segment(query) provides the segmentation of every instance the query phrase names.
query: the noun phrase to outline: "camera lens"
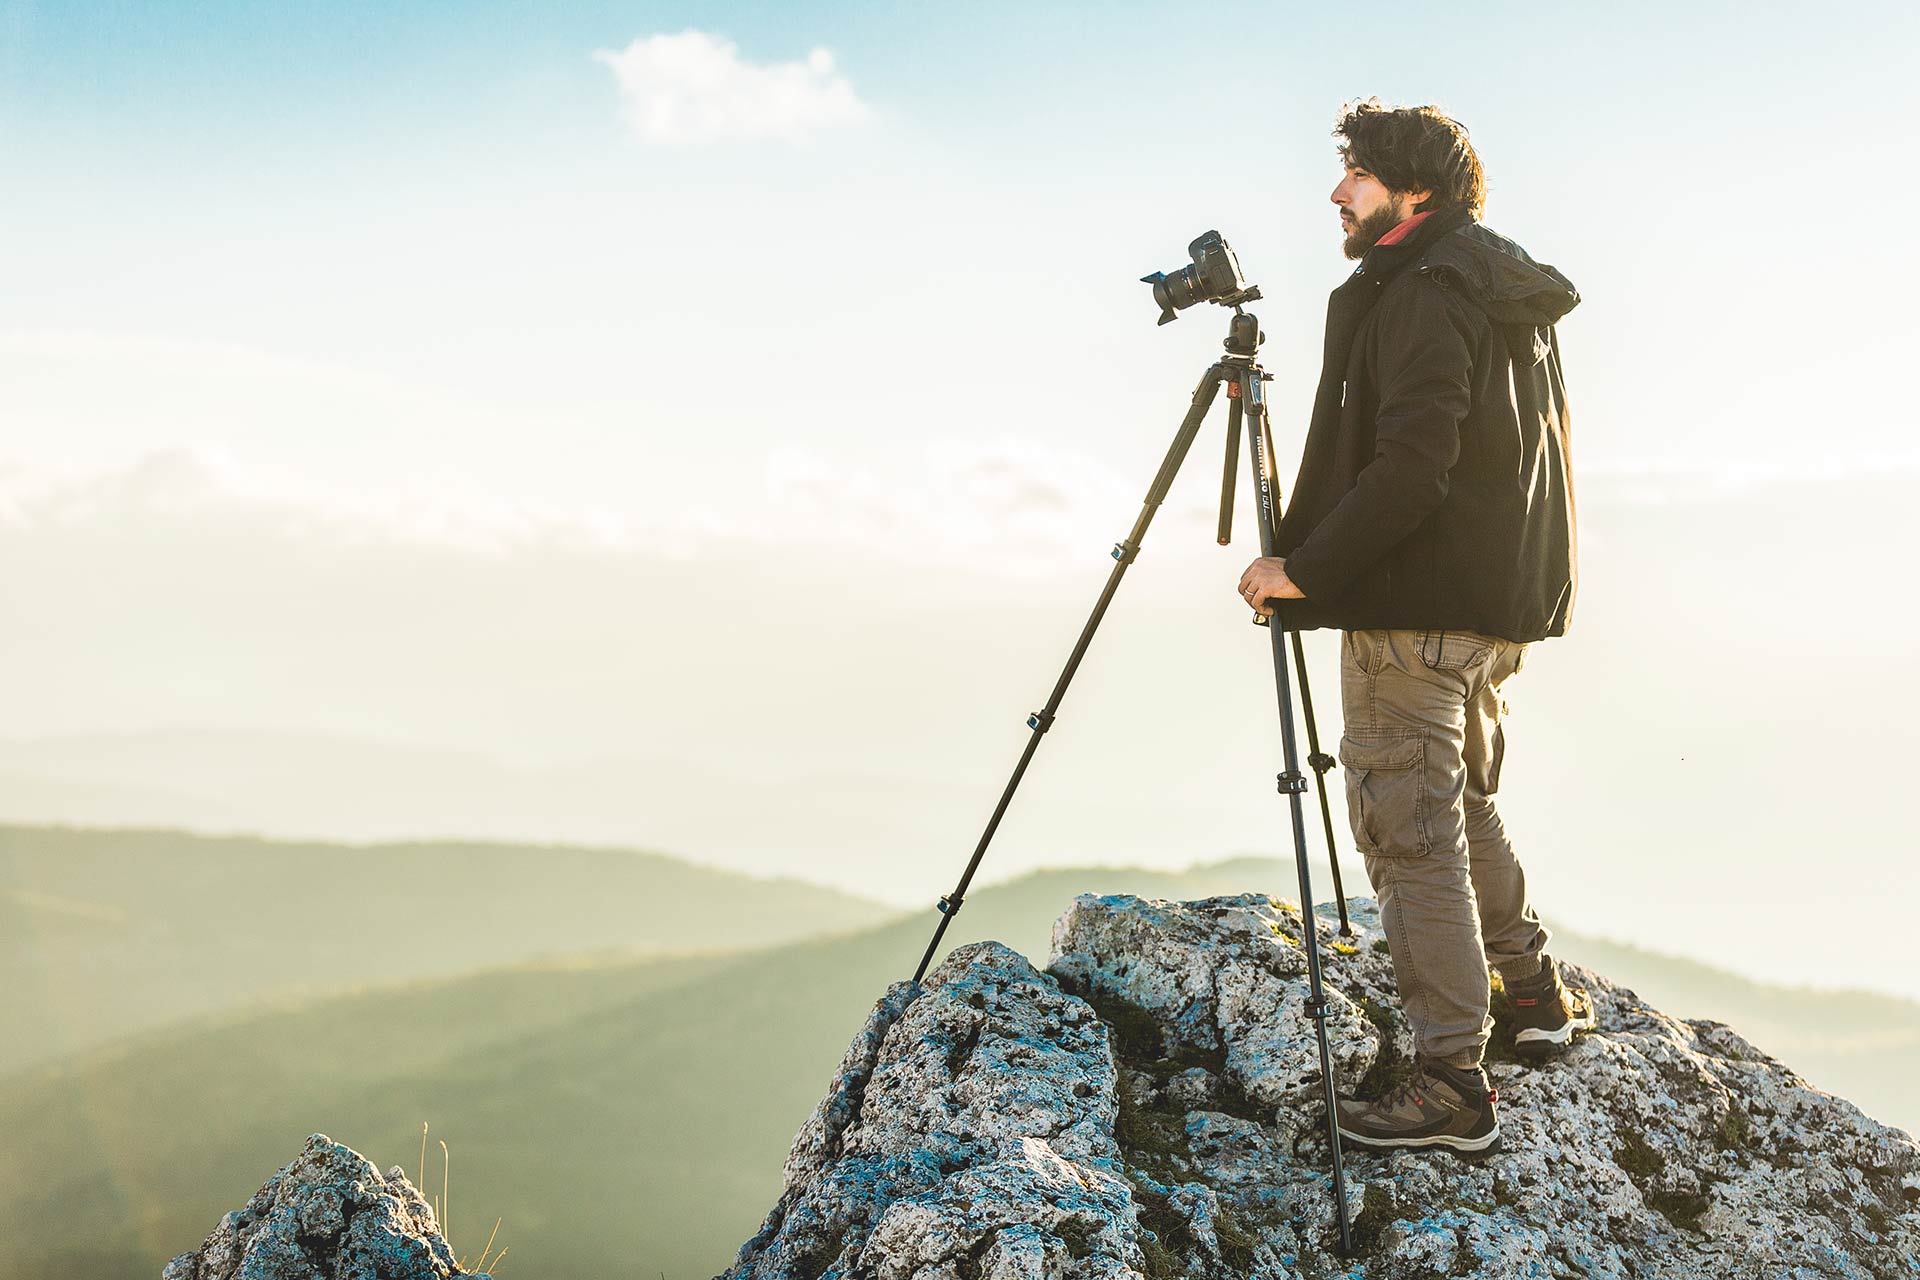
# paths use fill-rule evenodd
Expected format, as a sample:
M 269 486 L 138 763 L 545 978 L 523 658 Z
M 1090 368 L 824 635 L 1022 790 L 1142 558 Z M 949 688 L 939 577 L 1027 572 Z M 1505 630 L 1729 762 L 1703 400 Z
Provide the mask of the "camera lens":
M 1171 318 L 1174 311 L 1188 307 L 1203 298 L 1197 272 L 1193 266 L 1188 266 L 1153 281 L 1153 293 L 1155 301 L 1165 313 L 1162 323 Z
M 1208 231 L 1190 243 L 1189 252 L 1192 263 L 1171 273 L 1154 273 L 1141 279 L 1153 286 L 1153 298 L 1162 311 L 1157 323 L 1163 325 L 1176 318 L 1176 312 L 1201 301 L 1217 301 L 1229 306 L 1259 295 L 1257 290 L 1248 290 L 1244 284 L 1235 255 L 1217 231 Z

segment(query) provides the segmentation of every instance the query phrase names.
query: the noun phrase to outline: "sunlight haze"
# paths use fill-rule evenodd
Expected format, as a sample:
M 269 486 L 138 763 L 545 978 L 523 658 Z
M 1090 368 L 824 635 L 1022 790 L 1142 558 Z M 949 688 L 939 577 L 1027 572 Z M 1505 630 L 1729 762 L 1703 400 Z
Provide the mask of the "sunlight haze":
M 1142 274 L 1178 267 L 1193 236 L 1217 226 L 1259 285 L 1282 477 L 1291 479 L 1317 368 L 1325 296 L 1346 274 L 1333 207 L 1335 111 L 1355 95 L 1440 104 L 1468 124 L 1491 174 L 1486 221 L 1571 277 L 1584 299 L 1564 323 L 1584 575 L 1570 636 L 1541 645 L 1519 680 L 1502 802 L 1548 917 L 1775 981 L 1903 990 L 1919 958 L 1900 731 L 1918 716 L 1910 506 L 1920 467 L 1911 397 L 1888 383 L 1920 340 L 1914 250 L 1890 217 L 1920 194 L 1885 132 L 1911 114 L 1912 9 L 1490 8 L 1475 22 L 1421 8 L 1213 7 L 1209 22 L 1164 8 L 566 7 L 0 6 L 0 535 L 7 572 L 0 819 L 346 838 L 483 836 L 632 846 L 926 908 L 953 884 L 1107 571 L 1199 375 L 1217 354 L 1225 315 L 1199 306 L 1159 329 Z M 1267 652 L 1231 593 L 1256 541 L 1244 491 L 1234 545 L 1213 546 L 1220 422 L 1201 435 L 980 874 L 988 884 L 1040 867 L 1102 862 L 1173 868 L 1243 853 L 1287 854 Z M 1323 736 L 1338 736 L 1334 649 L 1310 637 Z M 1552 74 L 1465 74 L 1476 68 L 1552 58 Z

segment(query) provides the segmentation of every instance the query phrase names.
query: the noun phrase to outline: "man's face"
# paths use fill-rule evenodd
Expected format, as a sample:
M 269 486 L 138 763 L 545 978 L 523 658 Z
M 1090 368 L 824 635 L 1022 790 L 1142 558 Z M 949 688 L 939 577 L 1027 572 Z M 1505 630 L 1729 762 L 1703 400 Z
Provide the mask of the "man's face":
M 1345 175 L 1329 197 L 1337 205 L 1345 237 L 1343 248 L 1346 258 L 1359 259 L 1388 231 L 1413 214 L 1413 206 L 1428 198 L 1430 192 L 1391 192 L 1371 173 L 1357 166 L 1349 158 L 1345 165 Z

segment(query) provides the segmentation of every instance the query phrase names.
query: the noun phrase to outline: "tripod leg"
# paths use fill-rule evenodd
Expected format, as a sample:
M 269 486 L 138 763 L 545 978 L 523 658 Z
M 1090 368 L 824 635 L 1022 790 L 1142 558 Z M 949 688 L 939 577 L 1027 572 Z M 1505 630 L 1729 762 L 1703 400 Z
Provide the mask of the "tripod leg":
M 1319 804 L 1323 821 L 1334 893 L 1339 915 L 1341 936 L 1350 938 L 1356 935 L 1348 916 L 1329 801 L 1327 775 L 1336 763 L 1333 757 L 1323 752 L 1319 742 L 1301 633 L 1296 630 L 1291 633 L 1292 648 L 1301 691 L 1302 707 L 1308 738 L 1309 762 L 1316 775 Z
M 1051 726 L 1066 691 L 1128 567 L 1138 553 L 1148 527 L 1162 502 L 1215 398 L 1221 382 L 1233 374 L 1226 364 L 1216 364 L 1203 376 L 1193 395 L 1192 403 L 1151 484 L 1142 509 L 1127 539 L 1115 545 L 1112 555 L 1117 562 L 1044 708 L 1028 716 L 1029 740 L 954 891 L 938 900 L 942 917 L 912 979 L 915 994 L 938 949 L 947 927 L 963 905 L 965 893 L 1044 735 Z
M 1226 447 L 1221 490 L 1221 500 L 1217 530 L 1217 544 L 1223 546 L 1229 545 L 1232 521 L 1236 470 L 1242 426 L 1241 402 L 1236 396 L 1229 399 Z
M 1322 751 L 1318 737 L 1302 638 L 1297 630 L 1292 633 L 1293 652 L 1301 690 L 1302 706 L 1309 743 L 1309 762 L 1316 775 L 1318 795 L 1342 937 L 1356 936 L 1348 916 L 1328 793 L 1327 775 L 1336 763 L 1333 757 Z M 1269 421 L 1263 411 L 1256 424 L 1268 468 L 1274 466 L 1274 452 Z M 1281 506 L 1277 477 L 1272 477 L 1276 527 Z
M 1279 775 L 1279 790 L 1287 797 L 1300 893 L 1303 942 L 1308 965 L 1309 993 L 1307 1012 L 1314 1022 L 1319 1053 L 1340 1252 L 1350 1257 L 1352 1244 L 1339 1133 L 1335 1082 L 1326 1028 L 1327 1013 L 1306 847 L 1303 798 L 1307 786 L 1299 768 L 1288 662 L 1285 601 L 1276 601 L 1269 631 L 1280 721 L 1285 771 Z M 1236 389 L 1250 419 L 1248 434 L 1257 495 L 1256 507 L 1263 555 L 1276 555 L 1278 506 L 1270 444 L 1267 436 L 1262 373 L 1256 365 L 1240 366 Z
M 1316 775 L 1318 796 L 1342 937 L 1355 937 L 1347 911 L 1328 793 L 1327 774 L 1336 764 L 1335 758 L 1321 750 L 1311 695 L 1310 682 L 1300 632 L 1292 632 L 1293 653 L 1301 691 L 1302 704 L 1309 744 L 1309 762 Z M 1255 483 L 1262 493 L 1271 493 L 1276 528 L 1281 504 L 1277 476 L 1270 473 L 1274 452 L 1268 421 L 1263 410 L 1253 429 L 1259 434 L 1258 455 L 1266 461 L 1256 461 Z M 1270 544 L 1263 544 L 1263 555 L 1275 554 Z M 1266 623 L 1266 618 L 1255 618 L 1257 622 Z

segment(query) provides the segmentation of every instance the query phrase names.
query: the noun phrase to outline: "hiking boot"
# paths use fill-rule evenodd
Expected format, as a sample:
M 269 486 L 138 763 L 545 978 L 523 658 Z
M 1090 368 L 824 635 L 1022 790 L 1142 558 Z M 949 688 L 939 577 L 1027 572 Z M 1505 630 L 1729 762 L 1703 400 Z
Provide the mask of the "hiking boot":
M 1562 983 L 1553 959 L 1543 954 L 1540 974 L 1534 979 L 1506 984 L 1506 990 L 1514 1009 L 1515 1055 L 1530 1065 L 1540 1065 L 1565 1051 L 1577 1032 L 1595 1028 L 1597 1021 L 1591 997 L 1585 988 L 1569 988 Z
M 1375 1101 L 1337 1100 L 1338 1131 L 1344 1142 L 1363 1149 L 1380 1151 L 1439 1147 L 1466 1155 L 1488 1154 L 1499 1149 L 1500 1133 L 1494 1105 L 1497 1097 L 1481 1068 L 1461 1069 L 1423 1058 L 1417 1060 L 1414 1075 Z

